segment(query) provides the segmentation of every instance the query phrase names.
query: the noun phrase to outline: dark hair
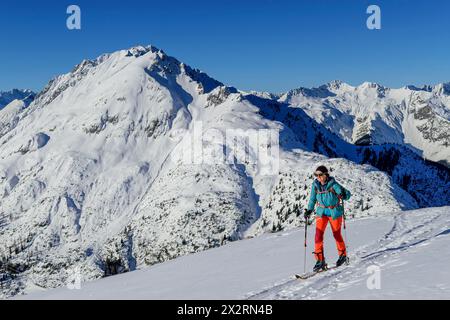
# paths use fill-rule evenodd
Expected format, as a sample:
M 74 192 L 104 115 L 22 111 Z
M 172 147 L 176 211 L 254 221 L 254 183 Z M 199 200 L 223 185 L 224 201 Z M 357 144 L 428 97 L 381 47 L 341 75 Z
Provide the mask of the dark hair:
M 317 167 L 314 173 L 314 175 L 317 175 L 317 171 L 318 172 L 325 174 L 327 176 L 329 176 L 328 170 L 325 166 L 321 165 L 322 166 Z

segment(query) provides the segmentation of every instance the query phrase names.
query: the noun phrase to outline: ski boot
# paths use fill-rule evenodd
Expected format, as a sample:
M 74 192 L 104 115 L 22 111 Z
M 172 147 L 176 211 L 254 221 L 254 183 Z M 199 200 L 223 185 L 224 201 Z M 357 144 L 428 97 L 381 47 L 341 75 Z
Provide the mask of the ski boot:
M 349 264 L 349 259 L 344 253 L 342 256 L 341 254 L 336 262 L 336 267 L 338 267 L 344 264 Z
M 317 261 L 314 267 L 313 268 L 313 272 L 318 272 L 322 271 L 327 270 L 327 263 L 326 265 L 325 260 L 317 260 Z

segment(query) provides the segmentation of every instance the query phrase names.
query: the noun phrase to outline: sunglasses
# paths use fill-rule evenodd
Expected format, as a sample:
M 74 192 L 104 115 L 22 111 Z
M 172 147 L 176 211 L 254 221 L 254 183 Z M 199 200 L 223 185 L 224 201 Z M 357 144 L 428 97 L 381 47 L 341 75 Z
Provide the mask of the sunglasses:
M 324 173 L 318 173 L 320 174 L 315 173 L 313 174 L 317 177 L 321 177 L 327 175 Z

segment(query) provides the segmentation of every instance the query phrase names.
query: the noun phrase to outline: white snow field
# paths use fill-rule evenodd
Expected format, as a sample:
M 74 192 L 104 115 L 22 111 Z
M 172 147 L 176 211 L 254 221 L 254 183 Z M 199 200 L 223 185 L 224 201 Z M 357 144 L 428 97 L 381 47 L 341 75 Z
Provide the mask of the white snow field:
M 319 274 L 307 280 L 295 280 L 293 274 L 303 272 L 303 249 L 304 229 L 295 229 L 288 231 L 262 235 L 254 238 L 233 242 L 221 247 L 182 257 L 143 269 L 87 283 L 82 283 L 80 289 L 59 288 L 15 297 L 19 299 L 450 299 L 450 276 L 448 267 L 450 258 L 450 206 L 398 212 L 374 217 L 355 219 L 347 223 L 347 233 L 351 264 Z M 326 230 L 325 251 L 329 265 L 333 264 L 337 257 L 330 229 Z M 307 270 L 313 267 L 312 257 L 314 229 L 312 224 L 308 233 Z M 368 289 L 367 282 L 378 274 L 366 273 L 375 266 L 379 268 L 379 288 Z

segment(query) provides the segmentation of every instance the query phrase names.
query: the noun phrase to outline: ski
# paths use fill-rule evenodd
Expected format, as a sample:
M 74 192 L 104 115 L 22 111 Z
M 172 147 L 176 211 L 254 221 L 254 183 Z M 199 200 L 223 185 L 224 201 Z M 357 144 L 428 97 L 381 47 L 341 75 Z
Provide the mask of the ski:
M 320 273 L 325 272 L 331 269 L 335 268 L 336 267 L 333 267 L 318 271 L 316 271 L 309 272 L 302 274 L 295 274 L 296 279 L 303 280 L 309 279 L 310 278 Z
M 308 272 L 310 273 L 299 274 L 295 274 L 295 278 L 301 280 L 305 280 L 309 278 L 310 278 L 318 273 L 321 273 L 319 272 Z
M 348 265 L 348 263 L 346 263 L 340 266 L 336 266 L 328 267 L 319 271 L 315 271 L 309 272 L 302 274 L 295 274 L 295 278 L 301 280 L 305 280 L 310 278 L 318 274 L 341 267 L 344 265 Z

